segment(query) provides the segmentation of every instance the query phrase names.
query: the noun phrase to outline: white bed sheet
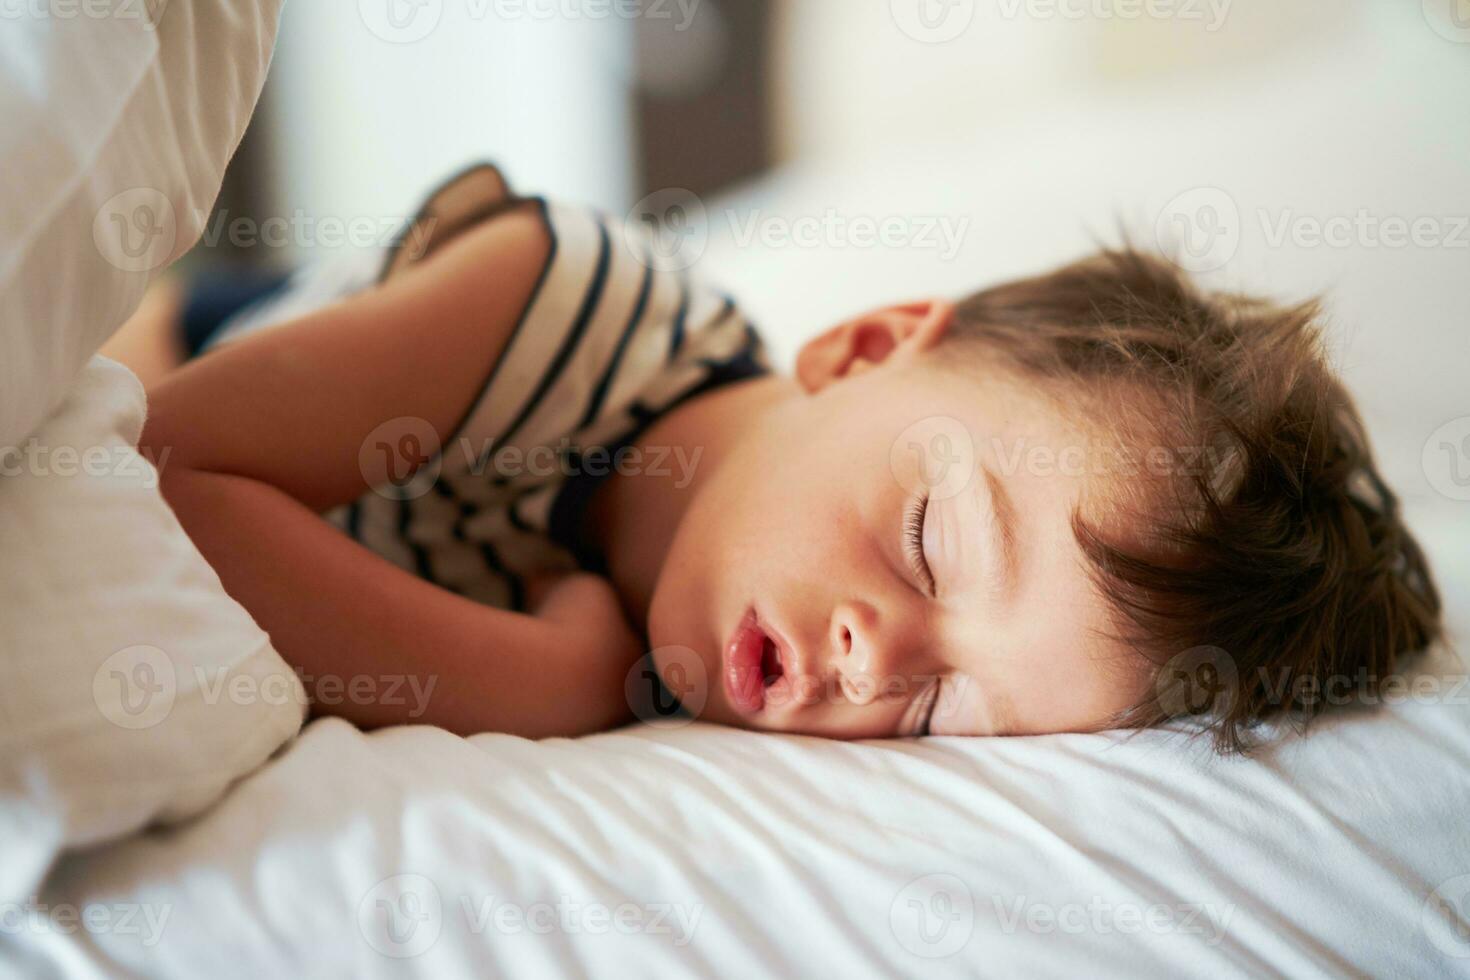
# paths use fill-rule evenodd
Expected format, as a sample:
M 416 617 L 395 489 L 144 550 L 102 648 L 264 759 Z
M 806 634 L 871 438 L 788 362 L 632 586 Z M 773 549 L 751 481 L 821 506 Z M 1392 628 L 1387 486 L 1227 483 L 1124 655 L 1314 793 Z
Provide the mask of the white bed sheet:
M 889 975 L 1042 977 L 1283 975 L 1470 976 L 1470 715 L 1464 665 L 1443 653 L 1429 664 L 1443 679 L 1433 693 L 1373 712 L 1344 712 L 1248 761 L 1222 760 L 1171 733 L 844 744 L 689 726 L 535 744 L 496 735 L 463 740 L 423 727 L 364 735 L 337 721 L 315 722 L 288 750 L 199 820 L 63 861 L 36 904 L 90 912 L 104 926 L 65 932 L 40 913 L 0 936 L 25 974 L 195 976 Z M 892 155 L 842 173 L 790 173 L 728 203 L 790 218 L 836 206 L 850 213 L 969 213 L 976 224 L 955 261 L 903 250 L 737 248 L 716 229 L 707 257 L 788 350 L 826 317 L 905 292 L 954 291 L 1069 257 L 1119 212 L 1132 219 L 1196 184 L 1228 188 L 1248 218 L 1260 207 L 1326 216 L 1365 207 L 1380 215 L 1463 214 L 1470 129 L 1415 116 L 1419 86 L 1467 86 L 1465 52 L 1432 35 L 1418 49 L 1377 43 L 1292 72 L 1262 66 L 1250 87 L 1200 95 L 1209 112 L 1193 120 L 1133 92 L 1125 105 L 1084 104 L 938 154 Z M 1433 427 L 1466 412 L 1464 250 L 1263 248 L 1253 219 L 1239 257 L 1221 275 L 1287 292 L 1333 285 L 1342 367 L 1362 395 L 1390 481 L 1401 489 L 1441 580 L 1454 633 L 1465 636 L 1470 585 L 1470 505 L 1437 492 L 1420 456 Z
M 1251 761 L 1220 760 L 1161 731 L 1124 743 L 1115 735 L 853 744 L 761 736 L 700 725 L 677 731 L 636 729 L 576 742 L 531 743 L 496 735 L 463 740 L 426 727 L 364 735 L 337 720 L 315 723 L 279 760 L 243 783 L 208 817 L 65 863 L 38 901 L 51 909 L 96 907 L 116 929 L 27 932 L 24 947 L 71 976 L 572 976 L 583 975 L 1074 976 L 1464 975 L 1470 941 L 1453 931 L 1429 898 L 1441 884 L 1458 901 L 1470 854 L 1462 817 L 1470 806 L 1470 730 L 1464 705 L 1403 704 L 1368 723 L 1349 718 Z

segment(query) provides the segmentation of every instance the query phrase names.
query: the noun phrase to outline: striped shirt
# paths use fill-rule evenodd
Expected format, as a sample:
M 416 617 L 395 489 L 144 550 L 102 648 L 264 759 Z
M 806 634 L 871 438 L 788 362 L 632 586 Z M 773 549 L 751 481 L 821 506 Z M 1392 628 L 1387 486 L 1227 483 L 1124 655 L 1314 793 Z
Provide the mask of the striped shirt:
M 381 449 L 390 475 L 399 452 L 421 464 L 410 478 L 380 481 L 376 488 L 327 518 L 369 549 L 408 571 L 466 597 L 502 608 L 524 609 L 527 576 L 579 569 L 603 571 L 601 558 L 582 535 L 584 512 L 596 488 L 613 472 L 674 470 L 674 460 L 635 452 L 632 444 L 643 431 L 682 402 L 721 386 L 768 372 L 762 340 L 730 298 L 675 271 L 662 270 L 646 233 L 589 209 L 512 196 L 495 171 L 477 173 L 500 188 L 475 199 L 473 221 L 447 222 L 453 233 L 517 203 L 533 200 L 551 240 L 548 257 L 528 306 L 462 422 L 442 446 L 422 419 L 391 422 L 381 444 L 364 446 L 365 460 Z M 403 260 L 400 248 L 364 261 L 303 271 L 278 295 L 241 313 L 221 329 L 220 341 L 300 315 L 381 281 Z

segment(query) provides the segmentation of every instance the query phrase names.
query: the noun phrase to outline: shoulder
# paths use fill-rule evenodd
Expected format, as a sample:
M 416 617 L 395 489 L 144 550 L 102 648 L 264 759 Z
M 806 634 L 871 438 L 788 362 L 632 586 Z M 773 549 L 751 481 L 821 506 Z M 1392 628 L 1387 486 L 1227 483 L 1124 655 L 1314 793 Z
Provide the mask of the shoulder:
M 524 200 L 507 205 L 505 209 L 466 230 L 434 251 L 420 267 L 451 266 L 469 274 L 467 285 L 471 288 L 496 289 L 519 277 L 529 279 L 540 273 L 550 258 L 553 237 L 546 221 L 539 200 Z M 412 275 L 417 269 L 405 269 L 405 275 Z M 412 247 L 412 242 L 405 241 L 405 247 Z

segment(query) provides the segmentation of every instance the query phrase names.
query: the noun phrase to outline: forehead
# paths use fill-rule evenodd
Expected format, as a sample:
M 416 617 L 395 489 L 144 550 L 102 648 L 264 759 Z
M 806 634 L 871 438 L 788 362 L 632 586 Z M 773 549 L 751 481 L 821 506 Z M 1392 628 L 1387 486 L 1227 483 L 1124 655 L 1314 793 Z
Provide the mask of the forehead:
M 1165 438 L 1164 406 L 1144 392 L 1123 384 L 1098 386 L 1029 377 L 994 356 L 963 356 L 899 374 L 910 396 L 904 400 L 910 413 L 942 411 L 959 421 L 974 440 L 975 456 L 1008 484 L 1018 482 L 1031 494 L 1072 510 L 1080 507 L 1083 514 L 1098 524 L 1111 523 L 1121 502 L 1134 503 L 1160 491 L 1164 480 L 1149 467 L 1150 452 L 1176 440 Z

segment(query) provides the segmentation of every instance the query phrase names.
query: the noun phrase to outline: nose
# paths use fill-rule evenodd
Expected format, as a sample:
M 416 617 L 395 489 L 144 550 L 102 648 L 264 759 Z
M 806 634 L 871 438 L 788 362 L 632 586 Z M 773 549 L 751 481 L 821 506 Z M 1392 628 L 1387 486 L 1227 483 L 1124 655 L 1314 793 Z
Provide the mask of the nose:
M 859 705 L 869 704 L 877 697 L 881 683 L 892 673 L 899 659 L 892 643 L 887 640 L 876 610 L 869 604 L 859 601 L 847 601 L 838 604 L 833 611 L 830 624 L 831 668 L 849 701 Z

